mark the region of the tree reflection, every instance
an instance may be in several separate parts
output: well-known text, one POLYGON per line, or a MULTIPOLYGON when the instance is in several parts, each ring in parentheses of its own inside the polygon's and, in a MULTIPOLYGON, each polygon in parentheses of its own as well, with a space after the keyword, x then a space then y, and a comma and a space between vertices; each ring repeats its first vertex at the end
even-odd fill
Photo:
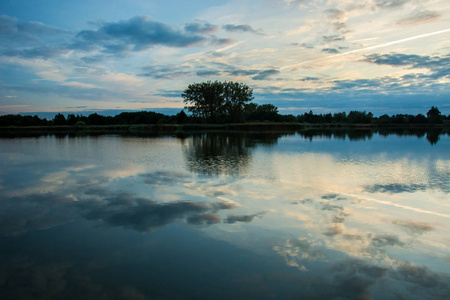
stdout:
POLYGON ((437 144, 437 141, 438 143, 440 137, 438 136, 442 133, 441 132, 440 130, 433 130, 428 132, 427 131, 426 138, 432 146, 433 145, 437 144))
POLYGON ((425 136, 427 140, 431 145, 435 145, 439 141, 440 135, 446 133, 441 129, 433 129, 421 128, 417 129, 409 128, 391 128, 369 129, 325 129, 322 128, 318 129, 310 129, 298 132, 299 135, 311 141, 316 138, 338 139, 354 141, 363 141, 367 139, 370 140, 375 133, 385 137, 392 135, 395 135, 401 137, 413 136, 418 138, 422 138, 425 136))
POLYGON ((287 134, 267 133, 257 133, 253 134, 247 133, 203 133, 194 135, 185 146, 184 150, 188 167, 191 172, 208 175, 218 175, 222 174, 229 175, 238 174, 247 167, 251 159, 251 153, 250 149, 259 144, 269 146, 277 143, 278 138, 287 134))
POLYGON ((351 130, 341 129, 325 129, 319 128, 321 129, 311 129, 299 132, 299 135, 311 141, 315 138, 339 139, 343 140, 348 139, 351 141, 363 141, 367 139, 371 139, 374 133, 372 130, 368 129, 351 130))

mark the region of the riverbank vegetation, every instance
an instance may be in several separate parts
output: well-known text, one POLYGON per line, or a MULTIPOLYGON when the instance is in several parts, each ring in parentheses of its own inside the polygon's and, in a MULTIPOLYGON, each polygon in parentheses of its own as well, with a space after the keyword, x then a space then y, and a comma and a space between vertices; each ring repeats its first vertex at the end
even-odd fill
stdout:
MULTIPOLYGON (((260 127, 270 123, 282 126, 280 123, 312 125, 333 125, 337 126, 356 125, 389 126, 409 125, 412 126, 417 125, 421 126, 432 125, 448 125, 450 121, 450 115, 442 115, 437 107, 433 107, 424 114, 411 115, 409 114, 384 115, 377 117, 370 113, 363 111, 356 111, 322 114, 315 114, 311 111, 296 116, 292 115, 284 115, 279 113, 278 108, 271 104, 267 104, 259 105, 255 103, 244 104, 242 119, 239 124, 259 124, 260 127)), ((166 115, 150 111, 132 112, 124 112, 114 116, 105 116, 95 113, 88 116, 69 114, 66 116, 60 113, 56 114, 53 119, 48 119, 40 118, 36 115, 34 116, 15 114, 17 115, 6 115, 0 116, 0 127, 6 127, 13 126, 17 127, 30 126, 75 126, 80 127, 88 125, 104 126, 137 125, 174 124, 185 125, 189 124, 193 127, 213 126, 238 123, 226 122, 219 119, 215 122, 208 122, 204 119, 198 116, 188 115, 183 110, 175 115, 166 115)))
POLYGON ((314 114, 312 110, 296 116, 289 114, 280 114, 277 107, 272 104, 258 104, 250 101, 254 99, 252 89, 242 83, 232 82, 209 81, 190 84, 181 95, 184 99, 185 109, 174 115, 166 115, 151 111, 129 112, 123 112, 115 116, 105 116, 95 113, 88 116, 57 113, 53 119, 43 119, 37 116, 23 115, 8 115, 0 116, 0 127, 45 126, 109 126, 171 124, 186 125, 184 124, 211 126, 229 124, 238 124, 242 127, 249 126, 242 124, 271 123, 276 127, 281 123, 287 123, 294 127, 300 124, 326 124, 335 126, 358 125, 364 124, 373 126, 406 125, 433 125, 448 124, 450 120, 450 115, 442 115, 438 108, 433 106, 424 114, 411 115, 407 114, 385 115, 377 117, 370 112, 362 111, 356 111, 321 114, 314 114))

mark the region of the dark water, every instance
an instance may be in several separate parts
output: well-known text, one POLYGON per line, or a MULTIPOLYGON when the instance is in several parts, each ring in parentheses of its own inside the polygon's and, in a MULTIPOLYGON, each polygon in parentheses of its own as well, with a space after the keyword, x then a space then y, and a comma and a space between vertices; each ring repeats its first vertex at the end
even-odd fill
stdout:
POLYGON ((289 134, 220 134, 208 133, 181 137, 59 136, 0 139, 0 299, 446 299, 450 293, 450 136, 313 133, 309 135, 289 134))

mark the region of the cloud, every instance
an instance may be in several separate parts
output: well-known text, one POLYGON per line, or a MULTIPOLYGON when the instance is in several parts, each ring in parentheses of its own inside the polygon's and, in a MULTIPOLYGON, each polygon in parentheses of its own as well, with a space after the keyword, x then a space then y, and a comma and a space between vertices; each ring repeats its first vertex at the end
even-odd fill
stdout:
POLYGON ((206 225, 210 225, 217 224, 221 222, 221 219, 219 215, 215 214, 205 214, 201 215, 197 215, 187 218, 187 222, 192 225, 198 225, 196 226, 206 225))
POLYGON ((329 43, 333 42, 346 40, 345 39, 345 37, 337 35, 331 35, 327 36, 323 36, 322 38, 325 43, 329 43))
POLYGON ((88 49, 93 46, 97 46, 103 49, 104 52, 118 53, 128 51, 139 51, 148 49, 155 46, 180 47, 187 47, 196 45, 209 39, 203 35, 195 34, 203 28, 204 32, 208 26, 198 27, 191 24, 187 26, 188 31, 177 30, 166 24, 151 19, 145 16, 136 16, 128 20, 101 24, 97 30, 86 30, 79 32, 77 36, 80 41, 74 46, 83 49, 88 49))
POLYGON ((181 90, 159 90, 158 92, 153 94, 153 95, 160 96, 168 98, 181 98, 181 94, 184 92, 181 90))
POLYGON ((441 298, 435 296, 444 296, 444 298, 449 295, 450 291, 450 287, 448 281, 449 277, 447 274, 439 275, 431 271, 427 268, 423 266, 417 266, 412 263, 408 262, 400 262, 398 267, 396 268, 395 272, 392 272, 392 277, 398 280, 402 280, 424 288, 427 288, 426 293, 432 293, 426 296, 431 296, 430 300, 431 299, 437 299, 441 298))
MULTIPOLYGON (((399 299, 408 299, 415 296, 426 299, 438 299, 445 298, 450 292, 448 273, 436 273, 424 266, 417 266, 409 262, 393 260, 385 261, 375 261, 356 259, 340 259, 325 270, 321 270, 321 275, 316 277, 313 273, 307 273, 308 278, 306 282, 312 292, 302 291, 299 298, 324 299, 340 298, 345 299, 360 299, 385 298, 395 294, 399 299)), ((284 257, 288 266, 296 267, 304 271, 308 270, 303 264, 309 260, 321 259, 321 262, 328 261, 332 257, 327 257, 325 252, 314 243, 305 239, 289 239, 285 246, 275 246, 274 250, 284 257)), ((391 242, 382 245, 391 245, 397 243, 391 242)), ((360 239, 361 237, 355 236, 351 239, 360 239)))
POLYGON ((217 223, 218 218, 212 213, 221 209, 229 209, 229 205, 212 204, 183 201, 164 203, 159 203, 150 199, 139 198, 127 193, 113 193, 97 189, 89 192, 88 194, 95 196, 95 198, 88 201, 80 202, 78 206, 83 216, 91 220, 101 220, 111 226, 118 226, 142 232, 149 232, 161 227, 168 225, 180 220, 185 220, 190 224, 200 225, 204 224, 208 225, 217 223))
MULTIPOLYGON (((337 297, 345 299, 371 299, 369 289, 370 291, 372 285, 376 284, 380 280, 386 277, 389 268, 369 264, 369 263, 359 260, 348 260, 337 263, 330 270, 334 275, 332 284, 334 288, 330 291, 332 294, 324 298, 333 298, 337 297)), ((323 292, 327 292, 326 288, 323 292)), ((320 291, 320 286, 318 287, 320 291)))
POLYGON ((259 71, 256 75, 251 78, 254 80, 268 80, 271 76, 276 75, 280 73, 280 71, 275 69, 269 69, 267 70, 259 71))
POLYGON ((405 4, 411 0, 374 0, 374 4, 378 7, 383 8, 395 8, 403 6, 405 4))
POLYGON ((432 59, 428 56, 410 55, 398 53, 392 53, 390 54, 376 54, 366 55, 364 61, 373 63, 378 64, 383 64, 396 66, 403 65, 411 65, 416 66, 423 65, 429 62, 432 59))
POLYGON ((69 31, 63 30, 52 26, 46 25, 40 22, 27 22, 21 21, 15 18, 4 15, 0 16, 0 35, 3 39, 7 39, 11 41, 20 41, 24 42, 36 41, 40 38, 45 38, 51 36, 55 36, 65 35, 69 34, 69 31))
POLYGON ((232 70, 228 70, 225 72, 233 76, 249 76, 257 74, 260 71, 256 70, 236 69, 230 69, 232 70))
POLYGON ((301 251, 298 252, 300 258, 305 259, 309 259, 314 260, 319 258, 323 256, 323 255, 322 251, 313 246, 312 246, 311 242, 306 239, 298 238, 300 239, 289 239, 287 242, 287 246, 290 247, 296 248, 301 251))
POLYGON ((200 70, 196 72, 196 75, 201 77, 216 76, 221 74, 221 72, 216 70, 200 70))
POLYGON ((388 78, 367 79, 345 80, 337 80, 333 82, 334 86, 330 87, 331 90, 338 90, 349 89, 358 90, 362 92, 370 90, 374 90, 374 92, 378 88, 382 86, 386 88, 392 88, 399 85, 399 79, 394 79, 387 77, 388 78))
POLYGON ((37 47, 33 47, 21 49, 7 50, 0 50, 0 54, 6 56, 14 57, 31 58, 37 58, 48 59, 66 53, 70 50, 67 49, 49 46, 39 46, 37 47))
POLYGON ((49 228, 66 223, 73 219, 76 215, 70 206, 71 200, 53 193, 48 193, 44 194, 32 194, 24 196, 8 198, 3 200, 0 209, 0 235, 15 235, 22 234, 31 230, 36 230, 49 228))
POLYGON ((176 65, 153 65, 142 67, 143 73, 139 74, 140 76, 151 77, 157 79, 171 79, 185 77, 195 75, 203 77, 208 76, 218 76, 223 75, 251 77, 254 80, 268 80, 272 76, 280 73, 280 71, 275 69, 267 69, 263 70, 253 69, 243 69, 235 67, 231 65, 222 64, 216 68, 218 69, 211 68, 207 68, 204 66, 198 66, 196 70, 191 67, 176 65))
POLYGON ((285 259, 287 265, 289 266, 296 267, 303 271, 307 271, 307 268, 303 264, 304 260, 313 261, 326 257, 323 251, 315 245, 313 241, 308 240, 304 238, 300 238, 298 239, 288 239, 284 246, 274 246, 274 250, 285 259))
POLYGON ((38 22, 24 22, 8 16, 2 15, 4 16, 0 16, 0 55, 12 57, 33 58, 41 58, 46 59, 66 53, 70 50, 64 45, 70 36, 70 32, 38 22))
POLYGON ((392 224, 399 226, 406 229, 408 231, 415 234, 422 234, 426 233, 435 229, 433 226, 427 223, 423 222, 418 222, 407 220, 395 220, 391 222, 393 223, 392 224))
POLYGON ((330 237, 344 233, 345 229, 345 226, 344 226, 341 221, 340 223, 336 223, 326 229, 323 233, 325 235, 330 237))
POLYGON ((345 14, 345 12, 341 10, 334 8, 329 8, 331 9, 327 9, 324 11, 328 17, 334 20, 339 20, 343 18, 345 14))
POLYGON ((231 44, 235 42, 236 41, 232 38, 218 38, 214 36, 210 38, 210 42, 215 45, 222 46, 231 44))
POLYGON ((286 2, 288 6, 292 5, 293 4, 300 5, 308 2, 309 1, 311 0, 284 0, 282 1, 286 2))
POLYGON ((378 235, 374 237, 373 237, 371 241, 371 245, 372 245, 378 248, 378 247, 395 246, 403 247, 405 245, 397 236, 391 235, 378 235))
POLYGON ((333 48, 325 48, 320 51, 325 52, 332 54, 340 53, 339 52, 337 49, 333 48))
POLYGON ((187 174, 183 173, 174 172, 166 171, 156 171, 158 172, 142 174, 139 176, 143 179, 146 184, 155 185, 173 185, 179 183, 190 182, 187 180, 189 177, 187 174))
POLYGON ((430 77, 435 79, 443 77, 449 77, 450 71, 450 55, 438 56, 430 56, 412 55, 397 53, 391 53, 389 54, 376 54, 366 55, 363 61, 381 65, 402 66, 408 66, 411 68, 422 68, 430 70, 432 74, 430 77))
POLYGON ((326 203, 324 204, 323 204, 321 209, 325 211, 341 211, 345 208, 343 206, 331 204, 330 203, 326 203))
POLYGON ((318 77, 305 77, 301 79, 298 80, 301 81, 318 81, 321 79, 318 77))
POLYGON ((357 274, 370 278, 374 279, 378 278, 382 278, 386 276, 389 269, 388 268, 375 265, 369 263, 362 260, 356 260, 351 259, 347 260, 344 260, 335 264, 332 268, 332 270, 338 273, 357 274))
POLYGON ((287 109, 294 114, 302 114, 312 109, 316 113, 323 113, 349 111, 354 110, 356 106, 361 110, 369 111, 375 114, 381 115, 385 113, 390 114, 396 111, 402 111, 406 101, 411 112, 420 113, 424 113, 424 107, 429 107, 430 103, 434 103, 439 107, 447 105, 449 94, 444 91, 441 95, 436 94, 435 90, 443 85, 438 83, 434 84, 425 78, 420 77, 417 81, 412 83, 409 81, 402 82, 402 78, 381 77, 383 78, 350 80, 338 80, 330 81, 325 78, 321 79, 320 84, 325 83, 326 87, 317 89, 307 88, 283 88, 271 86, 259 89, 254 93, 257 104, 267 103, 267 101, 272 101, 275 93, 277 98, 274 104, 280 109, 287 109), (390 97, 380 97, 380 89, 382 89, 390 97), (329 100, 332 95, 333 101, 329 100))
POLYGON ((346 23, 342 22, 340 22, 336 21, 338 22, 333 22, 332 24, 335 30, 338 31, 347 32, 347 27, 346 23))
POLYGON ((345 219, 345 217, 336 215, 336 216, 333 217, 332 220, 333 223, 344 223, 345 219))
POLYGON ((215 202, 217 203, 212 203, 211 206, 213 212, 218 212, 220 210, 231 210, 236 208, 236 206, 234 204, 222 202, 215 202))
POLYGON ((227 24, 222 26, 223 29, 230 32, 248 32, 261 35, 262 34, 261 30, 257 30, 253 29, 250 25, 246 24, 238 25, 231 24, 227 24))
POLYGON ((233 224, 239 222, 249 223, 253 221, 254 218, 263 214, 265 213, 256 213, 258 214, 248 215, 229 215, 224 221, 224 223, 233 224))
POLYGON ((326 200, 331 199, 335 199, 340 195, 335 193, 331 193, 329 194, 324 195, 320 198, 324 199, 328 199, 326 200))
POLYGON ((145 72, 138 75, 148 77, 158 79, 172 79, 184 77, 191 75, 192 71, 188 67, 176 65, 149 65, 151 66, 146 66, 141 69, 145 72))
POLYGON ((108 54, 116 56, 123 56, 130 52, 141 51, 157 46, 175 47, 177 48, 188 47, 205 42, 216 45, 223 45, 234 41, 228 38, 218 38, 211 34, 218 30, 218 26, 207 23, 189 23, 182 29, 177 29, 167 24, 153 20, 145 16, 136 16, 127 20, 116 22, 96 23, 97 29, 93 30, 82 30, 74 36, 71 32, 37 22, 23 22, 9 16, 0 16, 0 38, 9 43, 0 43, 0 55, 15 57, 48 59, 75 50, 89 52, 100 50, 103 55, 86 56, 81 59, 88 63, 99 62, 108 54))
POLYGON ((426 186, 421 184, 405 184, 393 183, 391 184, 377 184, 370 186, 365 186, 364 190, 371 193, 387 193, 392 194, 408 192, 409 193, 413 193, 418 191, 422 191, 426 190, 426 186))
POLYGON ((424 11, 418 12, 408 17, 402 19, 397 22, 397 24, 402 25, 414 25, 426 23, 436 20, 441 17, 441 14, 433 11, 426 10, 424 11))
MULTIPOLYGON (((307 49, 313 49, 315 46, 313 44, 307 43, 302 43, 298 46, 300 46, 307 49)), ((295 46, 296 46, 299 44, 297 43, 292 44, 295 46)))
POLYGON ((197 33, 205 33, 209 34, 213 33, 217 31, 219 27, 216 25, 211 24, 206 22, 204 23, 200 23, 196 22, 198 23, 192 23, 186 24, 184 28, 186 32, 197 33))
MULTIPOLYGON (((121 283, 112 285, 107 283, 90 272, 86 273, 79 271, 80 261, 71 261, 74 256, 62 256, 66 259, 61 258, 52 260, 43 259, 39 254, 34 253, 31 255, 24 251, 20 251, 11 255, 5 254, 6 257, 2 256, 3 261, 0 267, 0 274, 2 274, 2 287, 0 291, 0 296, 4 299, 110 299, 133 300, 148 299, 144 294, 134 287, 127 286, 126 283, 121 283)), ((103 262, 108 260, 103 256, 103 262)))
POLYGON ((2 84, 0 81, 0 88, 9 90, 10 91, 14 91, 30 93, 36 96, 37 94, 42 95, 56 94, 60 97, 67 97, 73 99, 100 101, 106 99, 110 100, 113 99, 129 99, 130 95, 128 91, 124 90, 112 90, 98 87, 94 88, 86 88, 79 85, 65 85, 60 82, 53 82, 46 80, 41 80, 39 81, 34 81, 30 83, 20 84, 2 84))

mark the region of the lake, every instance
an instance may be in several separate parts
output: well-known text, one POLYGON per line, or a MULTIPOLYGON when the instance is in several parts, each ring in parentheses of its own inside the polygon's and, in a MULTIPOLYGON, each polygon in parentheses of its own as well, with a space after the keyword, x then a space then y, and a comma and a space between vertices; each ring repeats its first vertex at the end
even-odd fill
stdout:
POLYGON ((450 135, 412 134, 387 134, 358 132, 268 133, 211 133, 156 137, 109 135, 90 136, 48 135, 33 137, 0 138, 0 299, 443 299, 450 294, 450 135))

